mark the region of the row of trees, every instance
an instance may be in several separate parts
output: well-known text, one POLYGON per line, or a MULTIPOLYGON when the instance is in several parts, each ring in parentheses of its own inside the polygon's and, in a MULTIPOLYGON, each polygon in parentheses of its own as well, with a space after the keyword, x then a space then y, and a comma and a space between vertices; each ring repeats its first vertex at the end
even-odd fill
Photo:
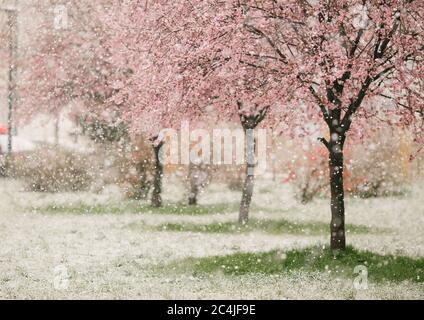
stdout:
MULTIPOLYGON (((178 128, 181 120, 201 121, 214 109, 221 120, 238 120, 246 131, 261 126, 280 131, 281 138, 311 124, 324 122, 328 128, 328 138, 320 138, 328 152, 331 192, 331 249, 344 249, 346 245, 343 176, 343 153, 347 136, 361 131, 362 126, 383 124, 405 126, 412 129, 419 139, 423 132, 423 29, 424 3, 419 0, 281 0, 194 0, 190 1, 144 0, 120 1, 102 0, 87 6, 86 1, 74 1, 68 11, 75 17, 68 29, 52 33, 46 28, 34 43, 34 51, 27 60, 28 80, 25 110, 39 111, 44 106, 56 110, 75 98, 85 102, 85 112, 108 119, 112 117, 126 123, 133 133, 142 133, 152 141, 157 160, 162 143, 158 135, 162 128, 178 128)), ((248 164, 240 209, 240 223, 247 223, 254 181, 252 164, 248 164)), ((160 207, 162 165, 157 161, 152 204, 160 207)))

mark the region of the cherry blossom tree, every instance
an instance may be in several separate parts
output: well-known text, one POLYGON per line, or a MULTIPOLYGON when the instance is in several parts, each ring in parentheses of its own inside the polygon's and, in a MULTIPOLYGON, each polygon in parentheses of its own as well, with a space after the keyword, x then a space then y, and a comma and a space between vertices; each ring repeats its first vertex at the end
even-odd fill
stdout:
POLYGON ((283 1, 237 1, 240 5, 240 11, 248 12, 244 23, 247 30, 257 37, 255 43, 260 43, 261 52, 267 52, 267 57, 261 56, 268 61, 264 66, 269 74, 276 73, 284 76, 283 81, 295 84, 295 98, 300 104, 297 113, 305 112, 313 117, 321 117, 328 127, 330 139, 321 138, 329 154, 329 159, 331 194, 331 249, 345 249, 345 215, 343 181, 343 149, 347 135, 356 118, 364 118, 356 123, 367 124, 370 117, 379 117, 391 125, 417 126, 417 134, 422 133, 423 35, 423 26, 421 18, 424 14, 424 5, 421 1, 407 0, 337 1, 287 0, 283 1))
MULTIPOLYGON (((328 0, 240 1, 151 1, 149 5, 156 14, 151 32, 156 31, 154 46, 161 59, 173 72, 184 98, 180 108, 194 115, 203 113, 205 106, 213 104, 222 116, 233 117, 238 115, 248 129, 256 127, 267 111, 272 110, 278 121, 284 120, 289 123, 300 121, 309 122, 322 119, 328 127, 330 139, 320 139, 328 150, 331 193, 331 249, 344 249, 346 245, 343 176, 343 149, 348 132, 356 132, 351 128, 355 118, 358 125, 367 124, 369 118, 378 118, 391 125, 414 127, 418 136, 422 133, 423 33, 421 19, 424 13, 422 1, 406 0, 350 0, 332 1, 328 0), (292 103, 298 105, 296 109, 286 107, 292 103), (289 110, 292 118, 288 121, 289 110)), ((246 222, 246 209, 251 199, 253 179, 248 176, 243 192, 240 220, 246 222)))
MULTIPOLYGON (((116 109, 121 121, 129 123, 133 133, 141 132, 151 139, 156 149, 157 161, 156 184, 153 198, 159 199, 162 169, 159 159, 159 150, 163 142, 159 136, 160 129, 174 126, 183 119, 200 120, 212 106, 221 119, 239 119, 246 132, 260 125, 286 125, 290 130, 301 122, 305 124, 322 119, 329 128, 329 139, 321 138, 329 153, 331 196, 331 248, 345 249, 345 225, 343 179, 343 148, 348 132, 359 131, 360 127, 351 128, 355 118, 357 124, 367 124, 370 117, 378 118, 391 125, 413 127, 419 137, 422 132, 422 54, 423 46, 421 17, 423 13, 423 4, 416 0, 342 0, 337 2, 326 0, 291 0, 277 1, 227 0, 188 1, 138 0, 116 2, 102 22, 109 34, 103 43, 84 39, 74 45, 59 46, 53 57, 62 57, 38 69, 45 78, 51 77, 59 80, 49 82, 40 98, 57 101, 60 106, 70 97, 80 96, 99 97, 108 111, 116 109), (87 51, 95 54, 89 65, 94 66, 94 71, 78 63, 86 59, 67 59, 78 62, 68 69, 62 65, 66 57, 81 57, 81 47, 92 41, 98 46, 87 51), (70 54, 60 48, 75 48, 70 54), (60 69, 59 77, 48 69, 53 70, 60 69), (113 68, 103 68, 105 63, 113 68)), ((253 192, 253 163, 248 163, 240 210, 240 223, 246 223, 253 192)), ((247 154, 255 147, 255 140, 246 148, 247 154)), ((160 205, 161 201, 152 199, 153 205, 160 205)))
POLYGON ((30 118, 37 113, 58 113, 72 101, 83 102, 83 107, 73 111, 87 121, 99 121, 113 125, 126 124, 134 138, 139 132, 152 141, 156 159, 152 204, 157 207, 161 205, 161 183, 163 172, 163 166, 159 159, 159 152, 163 142, 158 139, 162 127, 167 127, 164 123, 170 123, 165 100, 170 100, 172 89, 161 84, 166 70, 158 68, 153 64, 146 49, 149 45, 146 32, 136 33, 141 30, 138 18, 145 19, 146 24, 155 16, 144 14, 144 10, 138 11, 139 3, 132 1, 124 3, 116 1, 102 0, 91 4, 81 1, 75 1, 65 7, 67 16, 66 22, 56 25, 54 3, 40 3, 37 10, 45 14, 23 62, 26 72, 23 90, 22 104, 24 105, 22 117, 30 118), (139 54, 131 50, 139 50, 139 54))
POLYGON ((174 127, 181 120, 178 108, 180 96, 174 71, 163 57, 167 54, 165 46, 160 52, 157 43, 162 33, 155 33, 154 26, 160 12, 149 10, 148 1, 116 1, 105 18, 111 34, 106 45, 111 54, 111 62, 120 73, 120 78, 108 84, 114 93, 106 104, 116 106, 120 116, 120 120, 128 124, 133 136, 141 134, 151 142, 155 157, 153 186, 151 203, 153 207, 162 207, 162 180, 164 167, 160 154, 165 142, 162 133, 164 129, 174 127))
MULTIPOLYGON (((130 13, 138 16, 132 24, 129 20, 123 24, 127 29, 125 40, 134 47, 117 51, 127 51, 138 66, 145 66, 146 62, 140 63, 144 54, 148 52, 148 63, 155 67, 155 71, 143 71, 137 82, 138 87, 135 91, 152 105, 164 109, 164 98, 177 89, 180 94, 177 106, 168 104, 165 110, 176 109, 188 119, 195 121, 204 118, 211 106, 221 120, 239 121, 246 132, 251 132, 260 125, 269 125, 275 122, 282 122, 290 113, 280 106, 281 99, 289 92, 286 82, 281 81, 284 73, 269 72, 266 68, 268 61, 268 50, 263 50, 259 38, 246 27, 247 13, 238 1, 133 1, 130 13), (146 95, 146 88, 152 88, 151 93, 146 95), (128 39, 128 34, 135 35, 128 39)), ((247 223, 254 184, 254 161, 248 161, 246 168, 246 178, 243 188, 239 219, 240 223, 247 223)), ((255 148, 255 139, 250 139, 247 133, 246 160, 255 148)))

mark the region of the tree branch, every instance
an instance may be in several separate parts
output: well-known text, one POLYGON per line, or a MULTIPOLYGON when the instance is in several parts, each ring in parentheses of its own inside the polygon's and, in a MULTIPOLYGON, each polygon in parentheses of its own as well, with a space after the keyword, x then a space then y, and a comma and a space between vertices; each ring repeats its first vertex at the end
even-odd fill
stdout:
POLYGON ((312 86, 311 87, 310 85, 309 90, 315 98, 316 99, 319 106, 323 115, 324 119, 328 126, 332 125, 331 124, 331 113, 321 101, 321 100, 312 86))
POLYGON ((287 58, 277 46, 273 40, 262 31, 254 26, 253 25, 245 24, 246 28, 251 30, 254 33, 265 38, 270 45, 275 51, 281 59, 282 62, 286 64, 287 64, 287 58))
POLYGON ((330 151, 330 147, 329 143, 325 138, 321 137, 317 139, 319 140, 318 141, 322 142, 329 151, 330 151))

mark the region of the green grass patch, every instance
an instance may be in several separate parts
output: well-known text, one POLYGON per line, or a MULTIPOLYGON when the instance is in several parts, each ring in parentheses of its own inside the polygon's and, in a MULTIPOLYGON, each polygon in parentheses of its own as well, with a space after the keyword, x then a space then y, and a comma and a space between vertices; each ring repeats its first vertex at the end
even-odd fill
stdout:
MULTIPOLYGON (((205 224, 183 223, 167 223, 157 226, 155 230, 166 231, 193 232, 220 233, 239 233, 255 231, 260 231, 273 234, 294 234, 317 235, 329 232, 329 226, 327 223, 319 222, 294 222, 283 219, 275 220, 256 220, 252 219, 247 225, 241 225, 236 222, 224 222, 205 224)), ((351 225, 346 226, 347 233, 353 234, 366 233, 372 232, 369 228, 365 226, 351 225)))
POLYGON ((166 204, 162 207, 158 208, 152 208, 149 204, 136 202, 125 202, 121 204, 99 204, 91 205, 80 202, 81 203, 65 204, 52 204, 47 206, 30 208, 32 210, 44 214, 119 214, 130 213, 139 214, 143 213, 154 214, 193 215, 202 215, 224 213, 234 212, 238 208, 234 206, 226 204, 221 204, 197 206, 190 206, 180 203, 170 204, 166 204))
MULTIPOLYGON (((112 214, 135 213, 163 214, 184 215, 197 215, 220 214, 239 212, 239 203, 224 203, 209 205, 205 205, 189 206, 183 203, 172 203, 164 204, 163 207, 155 208, 146 203, 135 201, 125 201, 119 204, 115 203, 95 204, 89 204, 81 202, 62 204, 52 204, 44 206, 29 208, 30 210, 44 214, 112 214)), ((259 207, 252 207, 252 213, 257 212, 281 212, 276 209, 270 209, 259 207)))
POLYGON ((418 283, 422 283, 424 278, 424 258, 415 259, 403 256, 381 255, 367 251, 362 251, 349 247, 344 251, 336 254, 329 249, 324 249, 320 247, 313 247, 301 250, 292 250, 285 252, 276 250, 263 253, 239 253, 223 256, 219 256, 196 259, 191 258, 179 263, 180 268, 188 269, 195 275, 211 273, 221 273, 228 275, 263 274, 267 275, 276 274, 281 274, 294 271, 315 272, 329 272, 336 277, 353 278, 358 275, 354 273, 354 268, 359 265, 363 265, 368 268, 368 280, 378 282, 388 281, 395 282, 401 282, 407 280, 418 283))

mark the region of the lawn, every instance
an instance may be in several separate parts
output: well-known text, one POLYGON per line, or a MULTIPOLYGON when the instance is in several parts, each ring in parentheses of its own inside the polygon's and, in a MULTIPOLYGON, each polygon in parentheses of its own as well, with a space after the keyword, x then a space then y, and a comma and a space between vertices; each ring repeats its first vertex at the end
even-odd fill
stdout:
POLYGON ((149 207, 148 201, 127 201, 114 189, 100 193, 47 194, 26 192, 19 182, 6 179, 0 189, 0 298, 80 298, 237 299, 359 299, 424 299, 423 277, 424 245, 422 200, 424 191, 420 186, 404 197, 390 197, 371 199, 347 199, 347 232, 348 250, 336 256, 327 249, 329 238, 329 211, 327 199, 317 199, 306 205, 299 204, 286 186, 269 181, 258 180, 257 192, 254 197, 249 225, 241 226, 237 224, 239 191, 229 190, 225 186, 213 184, 201 194, 199 206, 186 206, 179 182, 164 182, 164 207, 157 209, 149 207), (353 285, 357 266, 365 267, 368 274, 368 289, 356 290, 353 285), (69 283, 65 290, 54 286, 59 276, 65 276, 69 283))

